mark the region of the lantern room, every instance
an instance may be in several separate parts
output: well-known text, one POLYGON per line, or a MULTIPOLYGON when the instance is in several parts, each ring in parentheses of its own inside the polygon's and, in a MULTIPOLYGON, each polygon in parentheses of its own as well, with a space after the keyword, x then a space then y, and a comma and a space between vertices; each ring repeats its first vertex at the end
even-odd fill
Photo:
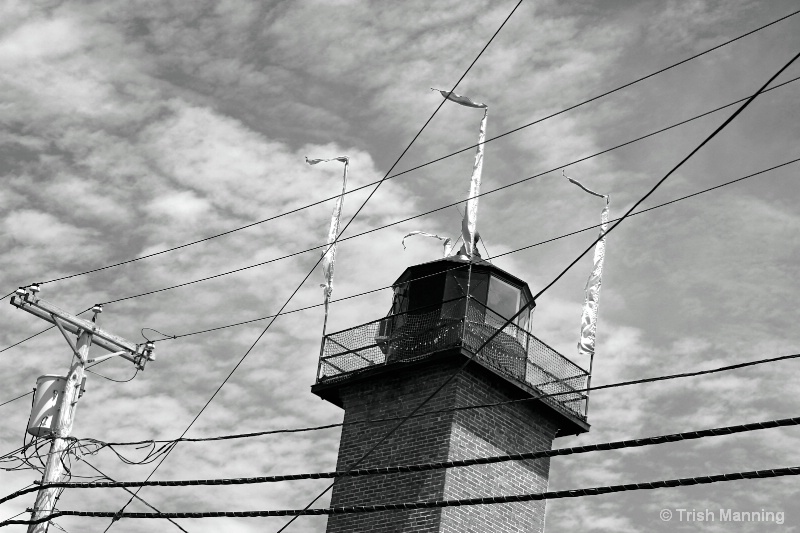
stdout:
POLYGON ((525 396, 538 397, 558 421, 561 434, 580 433, 588 430, 586 419, 586 388, 588 373, 530 333, 532 310, 523 312, 510 323, 505 324, 532 300, 531 290, 524 281, 477 256, 470 260, 466 255, 457 255, 408 267, 393 284, 392 302, 386 316, 350 329, 324 335, 316 385, 311 390, 321 397, 341 406, 338 390, 345 384, 374 377, 380 373, 448 358, 472 359, 478 366, 506 381, 525 396))

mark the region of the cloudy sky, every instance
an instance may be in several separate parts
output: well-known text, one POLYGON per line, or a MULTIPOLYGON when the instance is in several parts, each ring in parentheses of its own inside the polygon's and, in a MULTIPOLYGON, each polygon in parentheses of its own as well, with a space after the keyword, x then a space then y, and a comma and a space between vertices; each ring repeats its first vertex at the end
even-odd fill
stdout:
MULTIPOLYGON (((1 293, 146 255, 271 217, 338 193, 341 165, 306 166, 304 157, 351 156, 351 189, 383 177, 442 99, 428 88, 452 88, 516 2, 140 1, 73 2, 4 0, 0 9, 0 246, 1 293)), ((796 268, 800 259, 798 163, 631 219, 609 236, 593 384, 701 369, 798 352, 796 268)), ((798 5, 790 0, 716 0, 568 2, 526 0, 456 90, 490 106, 489 138, 627 83, 791 13, 798 5)), ((800 49, 799 15, 612 95, 486 145, 484 192, 563 165, 752 94, 800 49)), ((92 375, 79 406, 74 435, 109 441, 178 437, 261 332, 263 322, 157 343, 157 361, 127 384, 92 375)), ((567 446, 796 416, 796 361, 787 361, 721 374, 593 393, 588 434, 557 439, 555 445, 567 446)), ((800 531, 797 479, 782 478, 560 500, 548 503, 547 533, 576 531, 800 531), (658 512, 665 508, 786 511, 786 524, 662 523, 658 512)), ((312 395, 323 315, 317 308, 278 318, 189 432, 196 437, 340 422, 343 412, 312 395)), ((233 270, 320 245, 326 237, 332 201, 219 238, 107 270, 43 285, 41 297, 72 311, 233 270)), ((320 256, 314 251, 199 283, 106 305, 100 321, 105 329, 139 343, 143 327, 177 336, 275 313, 320 256)), ((554 490, 796 465, 800 430, 787 428, 628 451, 606 452, 552 460, 550 487, 554 490)), ((766 93, 664 184, 644 205, 651 206, 800 158, 800 82, 766 93)), ((566 183, 558 171, 481 198, 478 225, 491 255, 498 255, 597 223, 603 202, 566 183)), ((334 470, 340 432, 331 430, 217 443, 179 445, 155 475, 156 479, 214 478, 334 470)), ((568 168, 568 174, 611 196, 611 216, 619 216, 732 112, 730 108, 568 168)), ((415 229, 456 237, 461 216, 451 208, 344 242, 339 247, 335 298, 388 286, 407 266, 439 257, 435 240, 412 239, 404 252, 400 238, 415 229)), ((466 198, 473 154, 471 150, 385 182, 348 228, 345 237, 466 198)), ((271 486, 142 490, 141 496, 163 511, 301 508, 328 483, 303 481, 271 486)), ((581 365, 575 351, 588 257, 538 300, 532 332, 581 365)), ((0 354, 0 403, 32 389, 38 375, 65 372, 71 352, 54 329, 0 354)), ((481 110, 445 104, 394 170, 408 169, 475 143, 481 110)), ((498 258, 496 264, 526 280, 535 294, 593 240, 594 230, 498 258)), ((332 305, 329 332, 373 320, 387 312, 391 293, 384 291, 332 305)), ((277 531, 285 519, 209 519, 180 521, 191 533, 277 531)), ((122 489, 65 492, 59 508, 116 511, 129 497, 122 489)), ((28 397, 0 408, 0 452, 20 446, 30 407, 28 397)), ((6 304, 0 307, 0 348, 42 330, 45 323, 6 304)), ((152 466, 128 466, 106 450, 87 460, 117 480, 145 479, 152 466)), ((298 291, 287 310, 320 303, 319 271, 298 291)), ((178 531, 166 522, 123 520, 111 532, 178 531)), ((32 483, 37 474, 0 472, 0 492, 6 494, 32 483)), ((103 531, 107 519, 58 519, 67 531, 103 531)), ((118 381, 134 374, 130 364, 115 360, 96 369, 118 381)), ((0 520, 19 513, 34 502, 32 494, 0 506, 0 520)), ((288 531, 323 532, 325 518, 299 518, 288 531)), ((370 188, 347 196, 343 215, 349 221, 370 188)), ((800 76, 800 62, 789 68, 775 83, 800 76)), ((75 476, 94 474, 78 463, 75 476)))

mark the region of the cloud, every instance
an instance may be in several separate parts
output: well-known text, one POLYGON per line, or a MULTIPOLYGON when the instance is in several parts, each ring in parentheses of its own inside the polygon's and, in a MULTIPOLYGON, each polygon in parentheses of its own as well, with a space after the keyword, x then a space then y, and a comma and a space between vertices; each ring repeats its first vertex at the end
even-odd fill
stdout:
MULTIPOLYGON (((459 2, 384 4, 308 2, 293 4, 229 1, 220 3, 9 3, 0 24, 1 155, 0 266, 8 290, 159 251, 272 217, 336 195, 341 187, 341 164, 307 166, 303 157, 351 156, 350 189, 381 179, 442 99, 429 87, 451 87, 508 13, 510 5, 459 2)), ((713 367, 793 351, 796 169, 788 168, 632 219, 609 236, 593 382, 599 384, 713 367)), ((749 1, 592 6, 552 2, 524 3, 458 87, 459 92, 490 103, 489 137, 499 134, 616 87, 793 10, 785 0, 755 11, 749 1)), ((157 342, 157 359, 128 384, 91 375, 77 414, 76 435, 119 440, 178 437, 244 355, 250 352, 188 433, 197 436, 336 423, 343 413, 308 392, 317 368, 323 312, 319 308, 280 317, 256 343, 267 321, 157 342)), ((218 238, 112 269, 44 285, 41 296, 69 311, 269 261, 260 267, 107 305, 100 326, 131 340, 180 335, 276 313, 320 256, 318 251, 272 260, 325 242, 332 206, 330 201, 218 238)), ((486 145, 484 191, 609 147, 745 94, 784 49, 796 49, 796 22, 790 19, 757 35, 601 100, 486 145)), ((646 436, 792 415, 792 361, 723 374, 592 392, 589 434, 557 439, 557 446, 646 436)), ((797 432, 775 429, 760 433, 553 460, 550 488, 571 488, 790 464, 797 432)), ((655 515, 665 505, 791 505, 782 482, 746 482, 549 502, 547 530, 670 530, 655 515)), ((652 201, 664 201, 788 159, 792 146, 792 85, 762 100, 665 184, 652 201)), ((552 174, 482 197, 478 227, 495 255, 597 223, 600 205, 552 174)), ((227 477, 334 469, 339 429, 199 444, 180 443, 155 478, 227 477)), ((403 251, 399 240, 412 229, 456 237, 461 218, 450 208, 339 243, 334 299, 390 285, 407 266, 439 257, 439 245, 418 241, 403 251)), ((723 119, 720 115, 573 166, 569 173, 612 196, 612 217, 620 214, 723 119)), ((465 198, 473 150, 382 183, 344 234, 353 235, 465 198)), ((317 481, 238 488, 145 489, 141 494, 157 507, 172 510, 300 508, 326 486, 317 481)), ((532 332, 572 359, 590 258, 584 258, 537 302, 532 332)), ((416 166, 474 143, 480 115, 458 106, 444 105, 392 172, 416 166)), ((0 355, 8 367, 0 376, 0 390, 24 392, 40 374, 64 372, 71 354, 58 333, 51 331, 0 355)), ((592 241, 594 230, 500 258, 495 263, 541 289, 592 241)), ((331 305, 328 332, 384 317, 391 301, 388 289, 331 305)), ((2 349, 46 325, 8 305, 0 307, 2 349)), ((67 491, 58 505, 68 509, 117 509, 130 497, 120 490, 85 494, 67 491)), ((190 531, 260 531, 283 520, 182 520, 190 531)), ((130 466, 105 451, 87 458, 115 479, 144 479, 152 466, 130 466)), ((27 399, 4 406, 4 448, 15 449, 27 418, 27 399)), ((320 274, 314 271, 286 309, 321 303, 320 274)), ((131 365, 114 359, 96 370, 116 380, 132 377, 131 365)), ((8 472, 0 483, 7 493, 31 482, 32 472, 8 472)), ((345 224, 373 191, 371 187, 346 196, 345 224)), ((298 533, 323 530, 324 518, 301 518, 291 528, 298 533)), ((102 520, 63 519, 67 530, 96 527, 102 520)), ((113 527, 145 532, 152 524, 127 519, 113 527)), ((94 475, 77 463, 75 475, 94 475)), ((23 510, 15 501, 3 513, 23 510)))

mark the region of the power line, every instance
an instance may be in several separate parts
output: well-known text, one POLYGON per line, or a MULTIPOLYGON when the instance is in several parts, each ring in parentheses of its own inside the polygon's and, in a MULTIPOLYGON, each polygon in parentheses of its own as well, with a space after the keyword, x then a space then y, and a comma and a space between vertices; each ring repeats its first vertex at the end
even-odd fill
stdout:
MULTIPOLYGON (((800 157, 791 160, 705 189, 632 213, 631 217, 641 214, 703 194, 765 173, 800 161, 800 157)), ((280 315, 268 315, 266 316, 230 324, 182 334, 166 336, 166 338, 154 340, 153 342, 160 342, 174 340, 185 337, 225 329, 268 319, 280 315)), ((601 224, 594 224, 581 229, 509 251, 493 256, 487 257, 487 260, 494 259, 581 233, 601 226, 601 224)), ((328 303, 335 303, 378 292, 382 290, 391 289, 393 285, 390 285, 332 300, 328 303)), ((280 316, 308 310, 320 307, 325 304, 319 303, 283 312, 280 316)), ((430 274, 408 280, 415 281, 439 274, 430 274)), ((467 268, 464 264, 447 270, 445 272, 467 268)), ((610 219, 610 222, 616 222, 620 218, 610 219)))
POLYGON ((19 399, 20 399, 28 395, 33 394, 33 390, 29 392, 25 393, 14 398, 6 401, 2 403, 0 403, 0 407, 1 407, 19 399))
POLYGON ((676 442, 744 433, 755 431, 800 425, 800 417, 791 417, 722 427, 599 443, 577 446, 457 460, 379 467, 374 467, 340 471, 229 478, 179 480, 87 482, 62 482, 45 484, 38 487, 26 488, 0 499, 0 504, 31 492, 47 488, 88 489, 146 487, 226 486, 273 483, 304 480, 329 479, 419 472, 493 464, 516 461, 523 461, 604 451, 638 448, 676 442))
MULTIPOLYGON (((748 367, 800 358, 800 353, 796 353, 727 365, 711 369, 664 375, 612 383, 568 391, 545 394, 540 396, 483 404, 470 405, 429 411, 415 415, 411 418, 418 418, 465 410, 489 408, 524 402, 536 401, 568 394, 589 392, 649 383, 707 375, 741 369, 748 367)), ((181 438, 180 442, 205 442, 237 439, 279 434, 315 431, 352 425, 385 423, 404 419, 407 415, 399 415, 394 417, 367 420, 308 427, 272 430, 201 438, 181 438)), ((107 446, 136 446, 152 443, 168 443, 179 442, 174 440, 141 440, 143 441, 101 443, 107 446)))
MULTIPOLYGON (((633 213, 629 216, 635 216, 641 214, 721 188, 800 161, 799 157, 785 162, 696 192, 633 213)), ((275 314, 208 329, 182 334, 167 336, 163 339, 157 339, 152 342, 160 342, 225 329, 311 309, 324 305, 320 303, 307 306, 279 314, 275 314)), ((638 138, 586 157, 579 161, 602 154, 673 128, 746 100, 743 98, 686 120, 661 129, 638 138)), ((584 228, 487 258, 487 260, 501 257, 600 227, 599 223, 584 228)), ((391 286, 387 286, 332 300, 330 304, 351 299, 391 288, 391 286)), ((501 187, 506 188, 576 163, 575 161, 562 166, 501 187)), ((1 350, 0 353, 10 349, 52 328, 52 326, 1 350)), ((768 89, 764 92, 775 89, 800 79, 800 76, 768 89)), ((501 189, 493 189, 485 192, 478 196, 491 193, 501 189)), ((617 218, 609 221, 613 222, 621 219, 617 218)), ((457 203, 462 203, 468 200, 464 200, 457 203)), ((358 235, 347 237, 352 238, 358 235)), ((317 249, 313 248, 305 251, 317 249)))
MULTIPOLYGON (((523 182, 577 163, 636 142, 708 115, 746 100, 748 98, 743 98, 691 118, 674 124, 605 150, 555 168, 506 185, 499 188, 486 191, 475 197, 488 194, 519 184, 523 182)), ((771 167, 685 196, 633 213, 629 216, 634 216, 726 186, 799 161, 798 158, 771 167)), ((324 304, 315 304, 283 313, 279 315, 270 315, 236 323, 189 333, 170 336, 164 339, 158 339, 153 342, 160 342, 237 326, 268 319, 277 316, 303 311, 321 306, 324 304)), ((551 242, 599 227, 599 223, 575 231, 487 258, 494 259, 520 251, 551 242)), ((330 304, 380 291, 392 287, 388 286, 356 294, 347 297, 331 300, 330 304)), ((1 353, 19 345, 55 327, 52 326, 0 350, 1 353)), ((763 91, 765 92, 773 90, 798 80, 799 76, 763 91)), ((404 219, 369 231, 374 231, 404 222, 411 219, 404 219)), ((467 201, 468 199, 436 209, 440 210, 467 201)), ((318 246, 299 253, 315 250, 325 246, 318 246)), ((341 240, 351 239, 364 233, 360 233, 341 240)), ((423 216, 434 211, 432 211, 417 216, 423 216)), ((276 261, 289 256, 271 260, 276 261)), ((205 278, 191 283, 205 280, 205 278)), ((258 264, 247 268, 262 265, 258 264)), ((609 222, 620 220, 618 218, 609 222)), ((11 292, 6 297, 15 293, 11 292)), ((167 290, 176 286, 161 290, 167 290)))
MULTIPOLYGON (((389 175, 442 107, 447 99, 443 99, 398 157, 383 177, 375 186, 367 197, 348 222, 326 249, 324 254, 320 257, 287 299, 277 313, 281 313, 312 274, 327 252, 332 247, 340 240, 340 236, 345 232, 389 175)), ((226 377, 182 433, 181 438, 185 435, 224 386, 275 321, 277 317, 271 320, 226 377)), ((522 2, 519 1, 461 76, 449 92, 453 93, 475 64, 482 56, 484 52, 503 28, 522 2)), ((166 459, 174 448, 167 451, 148 476, 148 480, 166 459)), ((131 498, 120 511, 121 514, 134 498, 131 498)), ((104 533, 113 525, 114 519, 105 529, 104 533)))
POLYGON ((1 524, 10 520, 12 520, 28 512, 27 510, 23 510, 23 511, 1 522, 0 523, 1 524))
POLYGON ((596 238, 593 243, 580 254, 547 285, 538 292, 533 298, 533 302, 557 282, 582 258, 593 249, 596 244, 617 227, 643 202, 656 190, 676 171, 687 161, 737 117, 760 94, 782 73, 800 56, 800 52, 794 56, 751 96, 740 107, 676 165, 662 178, 642 197, 615 223, 605 232, 596 238))
MULTIPOLYGON (((506 136, 602 98, 641 82, 728 45, 798 14, 800 9, 789 14, 685 59, 620 86, 557 112, 528 123, 484 141, 485 144, 506 136)), ((101 267, 77 273, 56 278, 42 283, 52 283, 120 266, 170 252, 217 238, 267 222, 336 199, 339 195, 317 201, 283 213, 217 234, 160 251, 101 267)), ((456 151, 390 176, 383 178, 385 180, 392 179, 454 156, 477 147, 476 143, 456 151)), ((350 194, 384 181, 378 180, 350 190, 344 194, 350 194)))
MULTIPOLYGON (((19 345, 32 339, 39 335, 48 331, 55 328, 55 326, 50 326, 34 334, 11 345, 2 349, 0 349, 0 353, 4 352, 19 345)), ((92 308, 88 308, 84 310, 75 314, 80 315, 90 310, 92 308)), ((12 294, 17 291, 7 294, 6 297, 12 294)))
POLYGON ((39 335, 54 328, 56 326, 51 326, 44 329, 32 335, 13 344, 7 347, 0 350, 0 353, 4 352, 34 338, 39 335))
POLYGON ((800 475, 800 466, 749 471, 625 484, 527 494, 443 500, 432 500, 412 502, 324 508, 251 511, 174 512, 170 513, 119 513, 100 511, 57 511, 47 517, 34 521, 11 520, 0 522, 0 526, 32 524, 44 522, 62 516, 71 516, 116 518, 193 518, 311 516, 365 513, 398 510, 408 510, 511 503, 590 496, 640 490, 680 487, 748 479, 765 479, 786 476, 800 475))
MULTIPOLYGON (((435 213, 466 202, 472 199, 488 195, 529 181, 547 174, 599 156, 659 134, 745 101, 751 97, 745 97, 671 125, 595 153, 583 157, 496 188, 488 190, 476 195, 454 202, 408 217, 343 238, 336 242, 341 242, 353 239, 435 213)), ((327 247, 326 243, 239 268, 190 281, 103 302, 105 304, 109 304, 150 295, 207 281, 297 256, 327 247)), ((768 89, 773 90, 798 80, 799 76, 768 89)))
MULTIPOLYGON (((130 490, 126 487, 122 487, 125 491, 134 496, 135 498, 154 511, 160 513, 161 511, 130 490)), ((83 458, 80 458, 85 464, 107 479, 115 481, 83 458)), ((189 533, 186 529, 172 519, 170 517, 169 521, 173 524, 179 529, 185 533, 189 533)))

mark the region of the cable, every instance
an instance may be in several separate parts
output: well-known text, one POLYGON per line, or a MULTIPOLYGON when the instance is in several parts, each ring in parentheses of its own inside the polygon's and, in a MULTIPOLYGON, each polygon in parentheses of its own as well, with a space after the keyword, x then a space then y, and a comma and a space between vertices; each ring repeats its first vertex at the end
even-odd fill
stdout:
MULTIPOLYGON (((360 463, 401 426, 407 420, 435 396, 459 374, 463 371, 482 349, 492 341, 503 329, 511 324, 524 312, 545 292, 551 287, 602 239, 617 227, 671 175, 738 116, 764 89, 799 57, 800 53, 798 53, 776 73, 754 94, 729 117, 665 175, 616 222, 608 230, 597 237, 594 242, 564 269, 547 285, 536 294, 499 328, 491 334, 463 364, 413 410, 406 418, 402 420, 372 446, 348 469, 351 470, 360 463)), ((331 489, 337 481, 335 481, 325 489, 307 505, 306 509, 331 489)), ((295 517, 277 532, 279 533, 295 520, 295 517)))
POLYGON ((53 521, 50 521, 50 524, 65 533, 69 533, 68 531, 58 524, 53 521))
MULTIPOLYGON (((143 499, 139 496, 135 494, 127 488, 123 487, 124 490, 130 494, 132 494, 135 498, 154 511, 160 513, 158 509, 143 499)), ((101 471, 96 467, 84 459, 80 458, 85 464, 97 472, 105 478, 113 481, 114 480, 101 471)), ((185 533, 190 533, 170 517, 169 521, 173 524, 179 529, 185 533)))
POLYGON ((0 499, 0 504, 23 495, 43 489, 54 488, 84 489, 148 487, 222 486, 260 484, 293 481, 410 473, 493 464, 516 461, 523 461, 604 451, 638 448, 682 441, 729 435, 782 427, 800 426, 800 417, 786 418, 699 430, 577 446, 457 460, 356 469, 345 471, 322 472, 234 478, 176 480, 108 482, 63 482, 44 484, 39 487, 23 489, 0 499))
POLYGON ((3 523, 14 519, 29 511, 25 510, 23 510, 23 511, 1 522, 0 523, 3 523))
MULTIPOLYGON (((443 99, 430 116, 387 171, 383 178, 378 182, 355 213, 318 260, 291 294, 280 309, 278 313, 282 312, 314 271, 329 249, 334 246, 340 240, 340 236, 346 231, 388 176, 442 107, 446 99, 443 99)), ((274 322, 277 318, 273 318, 240 359, 181 435, 181 438, 185 435, 231 377, 274 322)), ((474 65, 493 41, 522 2, 519 1, 465 71, 450 91, 452 94, 474 65)), ((171 448, 154 468, 148 477, 150 478, 169 455, 174 448, 171 448)), ((134 498, 131 498, 119 512, 122 513, 134 498)), ((114 519, 103 532, 105 533, 113 525, 114 519)))
POLYGON ((110 381, 118 383, 126 383, 132 381, 138 374, 139 369, 137 368, 132 376, 128 379, 120 380, 108 377, 97 372, 91 370, 87 367, 86 371, 93 374, 110 381))
POLYGON ((747 479, 763 479, 787 476, 800 475, 800 466, 739 472, 636 483, 516 495, 483 497, 446 500, 432 500, 412 502, 325 508, 252 511, 175 512, 171 513, 119 513, 100 511, 57 511, 47 517, 34 521, 11 520, 0 522, 0 526, 33 524, 47 521, 62 516, 129 518, 194 518, 308 516, 348 514, 401 510, 408 510, 498 504, 581 497, 630 491, 689 486, 747 479))
MULTIPOLYGON (((800 157, 794 159, 711 187, 632 213, 631 217, 641 214, 733 184, 800 161, 800 157)), ((182 334, 168 336, 162 339, 157 339, 151 342, 160 342, 174 340, 181 338, 247 324, 272 318, 280 315, 268 315, 266 316, 230 324, 182 334)), ((493 256, 487 256, 486 261, 494 259, 554 241, 600 227, 602 224, 595 224, 581 229, 493 256)), ((328 303, 335 303, 378 292, 382 290, 391 289, 393 285, 390 285, 332 300, 328 303)), ((308 310, 324 306, 323 302, 283 312, 280 316, 308 310)), ((418 277, 407 281, 414 281, 441 274, 437 273, 418 277)), ((446 272, 466 268, 466 264, 443 271, 446 272)), ((614 222, 621 219, 615 218, 608 222, 614 222)))
POLYGON ((779 70, 753 95, 729 117, 665 175, 616 222, 605 232, 597 237, 590 246, 579 255, 565 268, 547 285, 538 292, 533 298, 533 302, 551 287, 565 275, 577 262, 593 249, 596 244, 617 227, 643 202, 657 189, 679 168, 729 124, 745 109, 750 105, 755 98, 765 90, 767 86, 789 67, 800 56, 800 52, 794 56, 779 70))
MULTIPOLYGON (((631 214, 630 216, 634 216, 714 190, 800 161, 800 157, 771 167, 679 198, 653 206, 631 214)), ((264 320, 275 317, 320 307, 324 304, 316 304, 296 309, 276 315, 270 315, 231 324, 178 335, 165 335, 166 338, 153 340, 159 342, 220 330, 264 320)), ((593 229, 598 228, 601 224, 595 224, 575 231, 496 255, 487 258, 487 260, 494 259, 567 237, 593 229)), ((675 127, 746 100, 744 98, 681 122, 675 124, 596 154, 587 157, 592 157, 629 144, 675 127)), ((387 286, 332 300, 330 304, 362 296, 390 288, 393 286, 387 286)), ((52 326, 1 350, 2 352, 12 348, 52 328, 52 326)), ((769 89, 775 89, 800 79, 799 76, 769 89)), ((576 162, 571 162, 549 172, 574 164, 576 162)), ((509 187, 525 181, 521 180, 503 187, 509 187)), ((488 194, 500 189, 495 189, 481 194, 488 194)), ((526 179, 526 180, 542 175, 539 174, 526 179)), ((617 218, 609 221, 614 222, 621 219, 617 218)))
MULTIPOLYGON (((683 378, 694 377, 735 370, 758 365, 800 358, 800 353, 786 355, 733 364, 711 369, 658 376, 594 386, 573 391, 551 393, 538 396, 492 403, 471 405, 430 411, 416 415, 412 418, 432 416, 458 411, 496 407, 516 403, 535 401, 567 394, 589 392, 683 378)), ((404 419, 407 415, 399 415, 394 417, 367 420, 308 427, 262 431, 201 438, 182 438, 179 442, 205 442, 249 438, 277 434, 307 432, 361 424, 375 424, 404 419)), ((143 441, 101 443, 107 446, 130 446, 146 444, 172 443, 178 441, 158 440, 141 440, 143 441)))
POLYGON ((30 340, 39 335, 54 328, 56 326, 51 326, 45 329, 38 332, 7 347, 2 349, 0 349, 0 353, 4 352, 21 344, 29 340, 30 340))
MULTIPOLYGON (((628 141, 541 172, 516 181, 446 205, 358 233, 341 239, 336 242, 341 242, 356 238, 412 220, 426 216, 466 202, 472 199, 484 196, 518 185, 550 173, 602 155, 672 129, 745 101, 751 97, 745 97, 735 101, 628 141)), ((109 304, 150 295, 214 279, 290 258, 327 247, 327 244, 323 244, 239 268, 190 281, 111 300, 102 304, 109 304)), ((800 77, 796 77, 767 90, 773 90, 798 80, 800 77)))
MULTIPOLYGON (((484 144, 488 143, 572 110, 636 84, 714 51, 737 41, 798 14, 800 9, 741 35, 673 64, 608 91, 552 114, 523 125, 492 138, 485 140, 484 144)), ((167 249, 102 267, 53 279, 42 283, 52 283, 120 266, 166 253, 204 242, 261 224, 335 199, 342 195, 336 195, 283 213, 217 234, 167 249)), ((390 176, 384 178, 385 180, 392 179, 454 156, 477 147, 475 144, 390 176)), ((344 194, 350 194, 366 188, 381 182, 381 179, 350 190, 344 194)))
MULTIPOLYGON (((7 347, 2 349, 0 349, 0 353, 4 352, 21 344, 45 332, 55 328, 57 326, 50 326, 38 332, 7 347)), ((82 314, 90 310, 92 308, 88 308, 76 314, 78 315, 82 314)), ((10 295, 15 293, 9 293, 10 295)))
POLYGON ((30 391, 14 398, 6 401, 2 403, 0 403, 0 407, 1 407, 19 399, 20 399, 28 395, 33 394, 33 391, 30 391))

